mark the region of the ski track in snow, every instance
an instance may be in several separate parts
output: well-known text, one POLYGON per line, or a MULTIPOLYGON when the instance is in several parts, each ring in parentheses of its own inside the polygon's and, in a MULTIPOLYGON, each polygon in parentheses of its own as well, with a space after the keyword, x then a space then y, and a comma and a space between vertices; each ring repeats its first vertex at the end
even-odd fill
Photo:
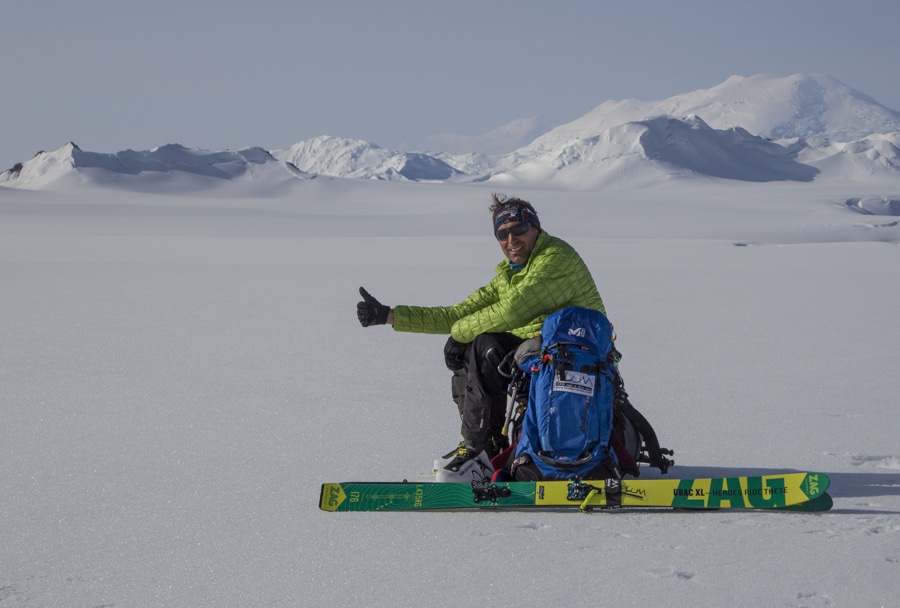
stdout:
POLYGON ((851 457, 851 463, 855 466, 873 465, 877 468, 900 471, 900 456, 890 455, 876 455, 854 454, 851 457))
POLYGON ((797 595, 796 602, 789 604, 790 608, 826 608, 834 605, 828 594, 817 592, 799 592, 797 595))

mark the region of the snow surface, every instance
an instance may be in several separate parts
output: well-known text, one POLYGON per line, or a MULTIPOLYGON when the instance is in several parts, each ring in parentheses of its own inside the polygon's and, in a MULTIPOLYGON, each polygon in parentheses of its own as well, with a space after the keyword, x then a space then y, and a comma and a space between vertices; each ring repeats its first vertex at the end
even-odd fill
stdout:
MULTIPOLYGON (((827 608, 897 606, 900 595, 900 375, 900 249, 900 178, 885 156, 896 152, 896 133, 872 132, 841 144, 855 162, 832 162, 813 178, 766 181, 683 176, 648 162, 605 165, 601 189, 590 170, 544 185, 514 179, 463 184, 340 179, 309 173, 258 148, 210 156, 173 145, 144 153, 91 156, 71 144, 29 162, 0 189, 0 378, 0 606, 86 606, 556 606, 582 603, 619 606, 827 608), (432 460, 458 442, 458 421, 442 356, 444 338, 359 327, 354 314, 360 284, 387 304, 441 305, 458 301, 489 280, 501 254, 490 233, 487 200, 494 189, 522 196, 536 204, 546 230, 572 243, 589 264, 616 329, 627 390, 678 461, 669 476, 736 475, 813 469, 831 475, 835 509, 826 513, 619 511, 600 512, 326 513, 318 509, 319 486, 325 481, 430 479, 432 460), (107 166, 125 159, 143 168, 129 172, 107 166)), ((699 116, 668 127, 695 127, 701 139, 728 133, 759 145, 758 133, 699 116)), ((664 121, 643 117, 612 125, 624 132, 664 121)))
POLYGON ((856 189, 803 183, 682 185, 614 194, 517 190, 537 205, 546 229, 574 243, 591 267, 618 333, 627 388, 677 458, 671 476, 732 475, 808 469, 831 474, 835 509, 825 514, 742 512, 451 513, 337 514, 317 510, 318 490, 322 481, 429 479, 432 459, 456 443, 459 431, 441 353, 444 338, 358 327, 354 311, 359 284, 387 303, 448 304, 487 281, 501 253, 489 234, 488 187, 311 180, 297 183, 289 197, 251 199, 129 193, 108 189, 41 192, 0 188, 0 255, 3 423, 0 430, 0 600, 3 606, 557 606, 572 599, 624 606, 896 606, 900 587, 900 471, 897 301, 900 297, 900 229, 890 216, 857 214, 846 201, 873 195, 856 189))

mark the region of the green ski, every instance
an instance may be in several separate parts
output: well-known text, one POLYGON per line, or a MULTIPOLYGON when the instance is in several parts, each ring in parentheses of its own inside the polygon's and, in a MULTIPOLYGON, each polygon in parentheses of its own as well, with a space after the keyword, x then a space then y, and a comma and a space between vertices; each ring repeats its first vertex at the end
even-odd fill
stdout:
POLYGON ((442 509, 490 508, 497 509, 550 508, 577 508, 586 511, 596 508, 764 509, 809 511, 828 510, 831 506, 831 498, 826 494, 830 481, 826 474, 811 471, 773 475, 685 479, 572 480, 568 481, 446 483, 376 482, 326 483, 321 487, 320 508, 326 511, 408 511, 442 509))

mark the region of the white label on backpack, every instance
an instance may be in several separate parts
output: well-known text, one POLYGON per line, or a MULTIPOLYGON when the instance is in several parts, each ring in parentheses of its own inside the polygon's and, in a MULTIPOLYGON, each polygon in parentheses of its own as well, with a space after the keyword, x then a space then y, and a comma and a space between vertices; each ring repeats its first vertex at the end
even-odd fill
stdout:
POLYGON ((557 391, 572 393, 589 397, 593 396, 596 379, 595 375, 572 371, 566 371, 564 380, 559 379, 559 374, 554 374, 554 380, 552 390, 557 391))

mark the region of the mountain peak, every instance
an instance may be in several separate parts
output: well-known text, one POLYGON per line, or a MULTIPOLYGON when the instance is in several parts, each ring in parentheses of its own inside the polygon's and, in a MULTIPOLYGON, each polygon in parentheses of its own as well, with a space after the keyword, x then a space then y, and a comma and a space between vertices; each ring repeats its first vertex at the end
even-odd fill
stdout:
POLYGON ((588 137, 600 134, 614 126, 633 121, 640 121, 663 115, 679 118, 690 115, 700 116, 711 128, 722 130, 739 127, 759 136, 777 140, 781 139, 822 137, 835 141, 854 141, 875 133, 890 133, 900 131, 900 112, 887 108, 830 76, 814 74, 795 74, 785 77, 760 74, 752 76, 731 76, 719 85, 674 96, 660 101, 652 102, 631 99, 604 102, 580 118, 551 131, 536 140, 527 148, 534 151, 553 149, 577 137, 588 137))
POLYGON ((463 174, 440 159, 421 153, 412 153, 389 150, 368 142, 338 137, 321 136, 299 142, 288 149, 272 152, 275 157, 291 164, 304 171, 329 176, 398 181, 441 181, 459 177, 463 174))

